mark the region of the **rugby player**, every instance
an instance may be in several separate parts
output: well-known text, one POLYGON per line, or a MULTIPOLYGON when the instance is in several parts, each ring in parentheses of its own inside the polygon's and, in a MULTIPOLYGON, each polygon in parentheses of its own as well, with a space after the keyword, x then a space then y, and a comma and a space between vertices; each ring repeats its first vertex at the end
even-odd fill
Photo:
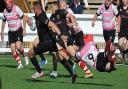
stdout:
POLYGON ((16 5, 14 5, 13 0, 4 0, 6 5, 6 8, 4 9, 3 16, 1 31, 1 39, 3 42, 4 38, 4 30, 6 22, 8 22, 8 30, 9 28, 8 37, 9 45, 11 49, 12 53, 13 56, 18 63, 18 67, 16 68, 20 69, 24 67, 23 66, 19 55, 18 52, 21 53, 24 57, 26 65, 30 64, 29 63, 28 57, 27 56, 24 51, 23 44, 23 36, 26 34, 25 25, 24 15, 21 9, 16 5), (22 21, 21 23, 22 18, 24 23, 23 24, 24 26, 22 27, 22 21))

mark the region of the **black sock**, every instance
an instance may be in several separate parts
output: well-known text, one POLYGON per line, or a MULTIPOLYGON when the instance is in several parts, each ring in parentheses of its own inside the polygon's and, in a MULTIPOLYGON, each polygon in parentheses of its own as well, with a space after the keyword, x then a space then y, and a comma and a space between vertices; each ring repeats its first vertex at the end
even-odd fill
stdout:
POLYGON ((52 55, 53 57, 53 71, 57 71, 57 65, 58 61, 56 56, 54 54, 52 55))
POLYGON ((73 73, 71 66, 68 62, 68 61, 64 59, 60 61, 60 62, 67 70, 70 74, 72 77, 73 73))
POLYGON ((39 73, 41 73, 41 70, 37 60, 35 56, 32 58, 30 58, 31 61, 34 66, 39 73))
POLYGON ((74 64, 71 59, 68 59, 68 62, 72 67, 74 64))
POLYGON ((45 61, 46 60, 43 54, 38 55, 40 56, 42 61, 45 61))

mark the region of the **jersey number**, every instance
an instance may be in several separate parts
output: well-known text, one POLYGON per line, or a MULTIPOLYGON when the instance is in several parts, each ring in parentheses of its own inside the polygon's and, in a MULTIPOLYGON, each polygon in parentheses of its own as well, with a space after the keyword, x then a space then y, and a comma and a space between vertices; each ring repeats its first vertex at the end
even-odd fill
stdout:
POLYGON ((94 58, 92 53, 91 53, 89 54, 88 55, 88 59, 93 61, 94 63, 94 58))

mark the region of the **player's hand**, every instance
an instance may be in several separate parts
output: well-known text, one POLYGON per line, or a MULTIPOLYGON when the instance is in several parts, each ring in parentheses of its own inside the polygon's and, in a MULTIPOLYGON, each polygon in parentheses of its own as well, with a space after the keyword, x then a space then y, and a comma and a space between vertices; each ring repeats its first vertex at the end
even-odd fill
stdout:
POLYGON ((1 41, 4 41, 4 35, 5 34, 1 33, 1 41))
POLYGON ((93 28, 95 26, 95 22, 93 20, 92 25, 93 28))

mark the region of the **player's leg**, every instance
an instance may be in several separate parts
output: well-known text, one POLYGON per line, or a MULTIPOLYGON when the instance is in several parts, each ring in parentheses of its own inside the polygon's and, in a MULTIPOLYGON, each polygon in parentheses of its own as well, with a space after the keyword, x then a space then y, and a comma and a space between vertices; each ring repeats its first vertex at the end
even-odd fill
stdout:
MULTIPOLYGON (((34 48, 31 48, 28 53, 28 55, 34 67, 36 68, 37 72, 32 75, 32 78, 36 78, 44 76, 43 72, 42 72, 37 60, 36 55, 35 57, 35 53, 33 49, 34 48)), ((38 50, 38 49, 37 48, 37 50, 38 50)))
POLYGON ((24 49, 22 45, 22 42, 21 41, 17 41, 16 44, 16 48, 18 51, 19 52, 23 55, 25 61, 26 67, 29 63, 29 60, 27 55, 24 51, 24 49))
POLYGON ((22 65, 20 57, 16 50, 15 43, 11 43, 10 46, 13 56, 17 62, 18 64, 17 70, 18 69, 24 68, 23 67, 23 65, 22 65))
POLYGON ((58 58, 58 53, 56 52, 51 52, 52 57, 53 61, 53 68, 50 74, 51 77, 56 78, 58 76, 57 73, 57 68, 58 60, 59 56, 58 58))
POLYGON ((57 47, 59 51, 58 51, 60 59, 60 62, 65 68, 69 73, 72 78, 72 83, 75 83, 75 81, 77 77, 77 75, 76 75, 74 71, 73 73, 72 67, 69 63, 68 60, 65 59, 66 57, 68 59, 68 55, 65 53, 64 53, 62 49, 64 48, 62 47, 57 43, 57 47), (64 58, 63 59, 63 57, 64 57, 64 58))
MULTIPOLYGON (((116 50, 115 45, 113 45, 111 41, 107 43, 109 44, 107 45, 110 45, 110 49, 107 51, 106 49, 104 57, 105 56, 106 56, 106 60, 108 60, 108 63, 106 63, 106 71, 110 72, 116 69, 116 61, 115 52, 116 50)), ((104 59, 105 61, 105 58, 104 59)))
POLYGON ((14 57, 18 64, 18 68, 17 66, 18 69, 23 68, 23 65, 22 65, 20 57, 16 50, 16 46, 15 41, 16 43, 15 36, 15 32, 13 32, 9 31, 8 33, 8 37, 9 45, 11 49, 13 57, 14 57))
POLYGON ((127 38, 125 44, 124 42, 124 47, 122 57, 124 60, 124 62, 126 58, 126 54, 128 51, 128 41, 127 38))
MULTIPOLYGON (((43 54, 38 55, 42 58, 41 59, 40 67, 43 67, 46 63, 47 65, 47 60, 45 58, 43 54)), ((35 47, 37 46, 38 43, 39 45, 39 38, 37 36, 32 43, 34 48, 35 47)))
POLYGON ((120 52, 122 56, 121 61, 124 62, 125 61, 125 57, 123 53, 125 41, 127 39, 124 37, 119 37, 118 42, 120 52))
POLYGON ((21 27, 20 29, 16 31, 15 38, 16 43, 15 41, 16 45, 16 48, 18 52, 22 54, 25 60, 26 66, 29 64, 29 60, 27 55, 28 54, 24 52, 23 43, 23 37, 22 32, 23 34, 23 29, 21 27))
MULTIPOLYGON (((90 78, 94 77, 93 76, 93 75, 89 69, 88 68, 86 63, 80 59, 74 59, 74 60, 78 65, 85 73, 86 74, 85 77, 90 78)), ((76 51, 72 45, 70 45, 70 47, 69 45, 67 49, 69 53, 70 51, 71 56, 74 57, 76 56, 76 51)), ((83 48, 82 50, 84 50, 83 48)))
POLYGON ((39 55, 41 59, 40 67, 42 67, 47 64, 47 61, 45 57, 44 58, 44 54, 41 54, 39 55))

